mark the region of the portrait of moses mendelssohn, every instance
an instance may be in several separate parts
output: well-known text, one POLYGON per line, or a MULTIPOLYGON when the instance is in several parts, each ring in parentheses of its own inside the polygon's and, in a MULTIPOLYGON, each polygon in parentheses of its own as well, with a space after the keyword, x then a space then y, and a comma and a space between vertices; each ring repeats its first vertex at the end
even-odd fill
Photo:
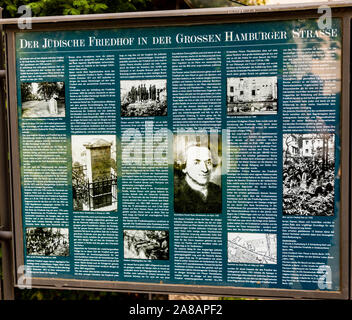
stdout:
POLYGON ((197 144, 192 144, 185 147, 183 161, 179 160, 175 162, 174 179, 174 209, 175 213, 221 213, 222 208, 221 183, 221 168, 219 163, 217 163, 212 150, 208 146, 197 144))

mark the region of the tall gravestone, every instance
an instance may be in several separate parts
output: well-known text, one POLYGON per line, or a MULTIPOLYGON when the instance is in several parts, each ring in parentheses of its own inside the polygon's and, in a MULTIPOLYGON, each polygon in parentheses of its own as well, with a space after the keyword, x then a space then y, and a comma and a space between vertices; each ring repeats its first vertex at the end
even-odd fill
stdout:
POLYGON ((103 139, 97 139, 92 142, 84 145, 86 149, 87 177, 90 184, 90 188, 89 192, 90 198, 89 202, 91 208, 95 209, 102 208, 108 206, 112 204, 112 196, 111 173, 111 149, 112 143, 107 141, 103 139))

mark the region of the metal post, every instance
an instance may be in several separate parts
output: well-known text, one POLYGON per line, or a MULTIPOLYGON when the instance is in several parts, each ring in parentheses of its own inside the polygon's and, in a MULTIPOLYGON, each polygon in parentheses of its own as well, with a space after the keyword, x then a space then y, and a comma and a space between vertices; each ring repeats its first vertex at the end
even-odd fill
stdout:
MULTIPOLYGON (((9 205, 9 176, 8 157, 6 115, 7 117, 6 106, 6 77, 5 64, 4 41, 4 36, 2 30, 2 26, 0 26, 0 94, 0 172, 0 239, 2 254, 2 294, 0 291, 0 299, 10 300, 14 300, 14 284, 13 269, 11 219, 9 205)), ((0 7, 0 19, 2 16, 2 10, 0 7)))
POLYGON ((14 300, 14 286, 13 282, 12 261, 11 239, 6 239, 6 241, 1 241, 2 245, 1 247, 2 253, 2 261, 3 289, 3 293, 2 291, 3 296, 0 299, 9 300, 14 300))
MULTIPOLYGON (((2 290, 2 278, 0 275, 0 302, 3 298, 1 297, 3 297, 2 290)), ((0 245, 0 253, 1 251, 1 243, 0 245)), ((1 271, 1 266, 0 268, 0 273, 1 271)), ((1 224, 1 220, 0 222, 1 224)))

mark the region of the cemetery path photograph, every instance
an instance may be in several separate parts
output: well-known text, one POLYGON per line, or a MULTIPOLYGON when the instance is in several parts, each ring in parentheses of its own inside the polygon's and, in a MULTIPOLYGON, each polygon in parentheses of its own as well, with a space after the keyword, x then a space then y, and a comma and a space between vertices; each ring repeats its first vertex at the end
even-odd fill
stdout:
POLYGON ((64 82, 34 82, 30 83, 26 82, 21 82, 21 92, 22 114, 22 118, 30 118, 53 117, 65 117, 65 87, 64 82))

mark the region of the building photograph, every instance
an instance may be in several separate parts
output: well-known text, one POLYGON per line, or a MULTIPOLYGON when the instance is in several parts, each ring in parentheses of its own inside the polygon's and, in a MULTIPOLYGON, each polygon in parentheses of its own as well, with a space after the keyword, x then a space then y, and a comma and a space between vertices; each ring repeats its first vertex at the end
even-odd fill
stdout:
POLYGON ((71 137, 72 149, 72 177, 73 199, 73 207, 74 211, 117 211, 117 175, 116 152, 116 136, 112 135, 74 135, 71 137))
POLYGON ((334 134, 324 133, 316 133, 312 134, 283 134, 283 215, 290 215, 313 216, 334 216, 334 191, 335 169, 335 138, 334 134))
POLYGON ((166 79, 157 79, 155 80, 124 80, 120 82, 121 100, 121 117, 137 117, 160 116, 167 116, 167 85, 166 79))
POLYGON ((277 82, 277 76, 273 77, 254 77, 232 78, 227 78, 227 116, 252 115, 273 115, 277 114, 278 103, 277 82))

